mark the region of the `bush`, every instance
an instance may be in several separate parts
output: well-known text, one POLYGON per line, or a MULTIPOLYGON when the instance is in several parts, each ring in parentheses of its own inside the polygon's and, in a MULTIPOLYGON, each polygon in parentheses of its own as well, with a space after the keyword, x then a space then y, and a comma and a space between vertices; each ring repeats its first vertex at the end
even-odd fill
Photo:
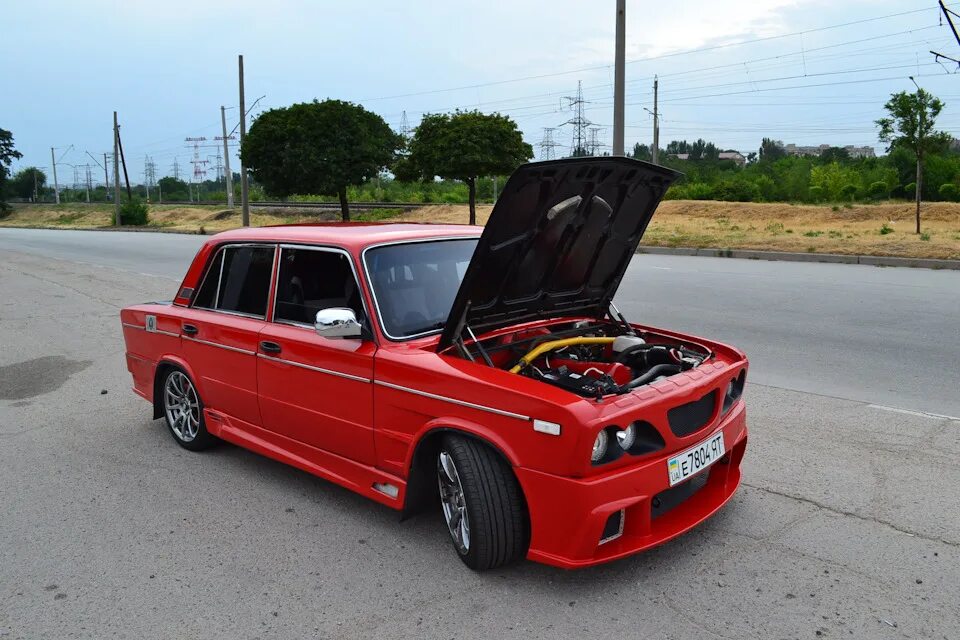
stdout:
POLYGON ((949 183, 945 183, 940 186, 938 190, 939 195, 943 200, 950 201, 957 201, 960 196, 960 190, 955 184, 949 183))
MULTIPOLYGON (((121 223, 123 225, 143 226, 148 224, 148 206, 137 198, 133 198, 122 203, 120 207, 121 223)), ((115 216, 112 223, 116 224, 115 216)))
POLYGON ((858 190, 858 186, 854 184, 847 184, 840 188, 840 193, 843 197, 848 199, 853 200, 858 190))
POLYGON ((735 179, 722 182, 715 190, 715 197, 724 201, 747 202, 754 202, 760 200, 760 190, 756 184, 745 180, 739 180, 735 179))
POLYGON ((868 192, 870 197, 877 200, 885 198, 889 198, 890 190, 887 184, 881 181, 875 181, 869 185, 868 192))
POLYGON ((810 187, 808 191, 809 199, 813 202, 819 202, 823 201, 824 197, 824 192, 823 187, 816 185, 810 187))
POLYGON ((894 232, 894 229, 891 227, 886 223, 884 223, 880 229, 879 233, 882 235, 886 235, 894 232))
POLYGON ((904 198, 914 198, 916 193, 916 185, 915 181, 907 184, 903 187, 904 198))

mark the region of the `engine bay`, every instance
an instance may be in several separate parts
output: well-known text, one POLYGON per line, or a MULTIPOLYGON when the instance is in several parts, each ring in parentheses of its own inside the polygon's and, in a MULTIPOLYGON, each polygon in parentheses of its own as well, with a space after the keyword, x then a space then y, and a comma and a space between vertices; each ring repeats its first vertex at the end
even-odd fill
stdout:
MULTIPOLYGON (((522 330, 475 343, 476 354, 490 365, 561 388, 581 396, 600 399, 609 395, 625 394, 636 388, 699 366, 713 355, 705 346, 678 341, 670 336, 635 330, 625 322, 581 320, 574 322, 522 330)), ((473 353, 467 351, 464 355, 475 360, 473 353)))

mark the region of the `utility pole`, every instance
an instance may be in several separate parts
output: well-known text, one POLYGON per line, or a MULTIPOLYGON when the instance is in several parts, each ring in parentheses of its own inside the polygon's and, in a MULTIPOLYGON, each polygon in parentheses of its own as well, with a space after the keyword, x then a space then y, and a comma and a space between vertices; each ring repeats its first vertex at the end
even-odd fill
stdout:
POLYGON ((657 165, 658 161, 659 147, 659 122, 658 99, 658 79, 655 74, 653 89, 654 87, 654 103, 653 118, 654 122, 652 155, 652 162, 657 165))
POLYGON ((249 210, 248 191, 249 187, 247 174, 244 162, 242 156, 242 147, 246 133, 246 117, 244 93, 244 80, 243 55, 238 55, 239 73, 239 99, 240 121, 240 135, 241 157, 240 163, 241 183, 242 223, 245 227, 250 225, 249 210))
POLYGON ((121 223, 120 198, 119 173, 119 133, 117 117, 117 112, 113 111, 114 145, 113 157, 114 163, 114 194, 115 216, 115 225, 120 227, 121 223))
POLYGON ((225 107, 221 105, 221 114, 223 138, 223 148, 226 177, 227 207, 234 208, 234 198, 232 182, 232 175, 230 167, 228 141, 228 136, 226 127, 225 112, 225 107))
POLYGON ((615 66, 614 77, 614 109, 613 142, 612 155, 617 156, 624 156, 625 99, 625 0, 617 0, 616 15, 615 66))
POLYGON ((51 151, 52 165, 55 188, 55 203, 59 205, 60 203, 60 198, 58 182, 56 169, 56 165, 55 152, 53 147, 51 147, 51 151))

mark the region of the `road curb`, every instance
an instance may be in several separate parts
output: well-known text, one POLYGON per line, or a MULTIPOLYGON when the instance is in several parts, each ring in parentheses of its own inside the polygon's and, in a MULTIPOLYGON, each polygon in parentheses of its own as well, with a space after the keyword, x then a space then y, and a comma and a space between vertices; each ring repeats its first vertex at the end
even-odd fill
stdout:
POLYGON ((817 253, 803 253, 749 250, 671 247, 639 246, 636 253, 690 256, 717 257, 758 260, 858 264, 885 267, 901 267, 960 270, 960 260, 853 255, 817 253))

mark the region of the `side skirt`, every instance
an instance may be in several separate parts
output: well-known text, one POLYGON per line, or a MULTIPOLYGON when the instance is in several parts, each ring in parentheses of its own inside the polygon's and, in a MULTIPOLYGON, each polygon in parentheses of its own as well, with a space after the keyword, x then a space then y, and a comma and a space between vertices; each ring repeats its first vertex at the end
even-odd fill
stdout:
POLYGON ((302 443, 210 409, 204 409, 207 428, 214 435, 246 449, 297 468, 346 488, 396 510, 402 509, 406 490, 406 481, 376 469, 302 443), (373 487, 379 485, 389 485, 396 488, 395 497, 373 487))

